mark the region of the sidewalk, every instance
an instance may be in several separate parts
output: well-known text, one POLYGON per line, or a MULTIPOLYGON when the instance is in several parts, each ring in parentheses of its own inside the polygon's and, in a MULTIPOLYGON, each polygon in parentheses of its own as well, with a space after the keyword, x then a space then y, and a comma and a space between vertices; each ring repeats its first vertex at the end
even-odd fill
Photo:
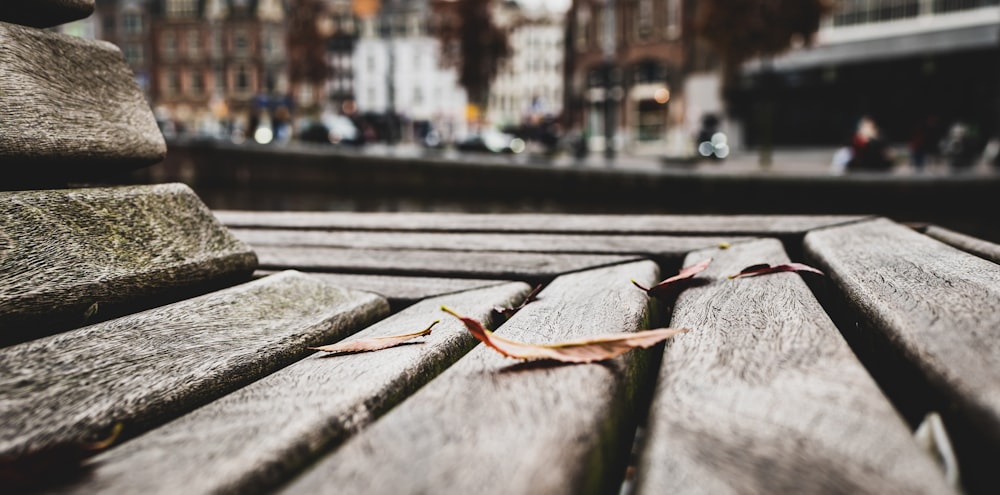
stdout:
MULTIPOLYGON (((651 156, 641 156, 619 155, 611 163, 611 168, 643 170, 667 170, 684 171, 707 175, 759 175, 820 176, 843 175, 832 170, 831 163, 836 148, 781 148, 773 150, 770 167, 761 167, 759 152, 755 150, 744 150, 735 152, 724 160, 717 161, 707 159, 688 162, 681 160, 672 160, 651 156)), ((979 163, 970 169, 956 172, 944 163, 929 164, 924 171, 918 172, 905 159, 901 159, 888 174, 895 176, 921 176, 936 177, 957 175, 990 176, 1000 175, 1000 172, 984 162, 979 163)), ((592 153, 581 162, 565 155, 557 158, 551 162, 554 166, 566 167, 581 166, 591 168, 609 168, 609 163, 601 153, 592 153)), ((866 174, 883 174, 868 172, 866 174)))

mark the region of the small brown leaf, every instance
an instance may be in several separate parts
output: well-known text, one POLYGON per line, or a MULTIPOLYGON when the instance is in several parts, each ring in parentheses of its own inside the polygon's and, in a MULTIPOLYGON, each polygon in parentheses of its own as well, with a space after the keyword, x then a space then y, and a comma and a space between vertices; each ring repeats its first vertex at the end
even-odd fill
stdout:
POLYGON ((760 264, 752 265, 743 269, 739 273, 729 276, 730 279, 741 277, 755 276, 783 272, 806 272, 815 273, 821 275, 825 275, 823 272, 813 267, 799 263, 790 263, 775 265, 764 264, 760 264))
POLYGON ((369 338, 342 342, 319 347, 311 347, 308 349, 345 354, 380 350, 398 346, 414 338, 429 335, 433 326, 441 322, 437 319, 425 329, 418 332, 393 336, 369 338))
POLYGON ((0 491, 10 490, 19 491, 38 488, 43 486, 54 485, 79 475, 84 469, 84 461, 110 447, 119 437, 123 428, 122 423, 116 423, 108 437, 92 443, 82 443, 76 442, 55 444, 17 456, 0 456, 0 491))
POLYGON ((713 262, 711 257, 694 265, 681 269, 678 274, 669 278, 650 288, 647 288, 633 280, 632 283, 637 287, 647 292, 648 296, 666 299, 673 298, 685 288, 690 285, 690 279, 707 268, 713 262))
POLYGON ((442 306, 442 310, 458 318, 477 339, 506 357, 525 360, 547 359, 567 363, 587 363, 611 359, 635 348, 647 348, 679 333, 686 333, 687 329, 664 328, 630 333, 599 336, 583 340, 552 344, 531 344, 516 341, 497 336, 476 320, 462 316, 449 308, 442 306))
POLYGON ((544 285, 538 284, 528 295, 522 303, 516 307, 504 307, 498 306, 494 308, 495 312, 503 315, 508 319, 527 305, 537 299, 537 295, 544 285))

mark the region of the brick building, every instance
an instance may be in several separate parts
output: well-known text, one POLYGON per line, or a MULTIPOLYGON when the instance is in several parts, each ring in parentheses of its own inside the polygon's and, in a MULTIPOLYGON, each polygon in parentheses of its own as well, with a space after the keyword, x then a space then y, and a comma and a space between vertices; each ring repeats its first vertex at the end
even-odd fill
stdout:
POLYGON ((153 62, 150 77, 150 92, 160 117, 167 118, 186 128, 194 125, 199 131, 212 134, 221 131, 216 128, 218 122, 231 122, 244 129, 251 128, 260 115, 275 111, 276 106, 283 105, 288 88, 286 64, 285 8, 281 0, 154 0, 151 5, 151 49, 153 62))
POLYGON ((583 131, 588 137, 590 150, 606 150, 609 135, 616 150, 636 154, 681 155, 690 153, 689 135, 692 131, 686 121, 685 85, 688 74, 696 68, 694 35, 691 26, 695 2, 687 0, 574 0, 567 14, 566 39, 566 122, 568 126, 583 131))

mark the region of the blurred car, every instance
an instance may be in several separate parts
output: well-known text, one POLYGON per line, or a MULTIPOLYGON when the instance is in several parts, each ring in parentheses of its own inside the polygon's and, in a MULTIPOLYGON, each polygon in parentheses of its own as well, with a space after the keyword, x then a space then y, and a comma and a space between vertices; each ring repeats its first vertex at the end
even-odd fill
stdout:
POLYGON ((509 134, 504 133, 493 129, 487 129, 468 136, 456 143, 455 148, 460 151, 471 152, 484 152, 517 154, 523 152, 525 148, 525 142, 521 139, 509 134))
POLYGON ((308 121, 300 128, 299 139, 304 142, 324 144, 349 144, 354 145, 363 143, 362 136, 352 121, 347 116, 326 114, 315 120, 308 121))

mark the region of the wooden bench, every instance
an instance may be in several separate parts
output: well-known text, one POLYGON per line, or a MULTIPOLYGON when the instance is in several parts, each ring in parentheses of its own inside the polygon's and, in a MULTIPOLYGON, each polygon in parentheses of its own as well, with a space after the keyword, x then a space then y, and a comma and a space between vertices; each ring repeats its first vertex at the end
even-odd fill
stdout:
MULTIPOLYGON (((39 147, 38 132, 74 139, 80 114, 100 116, 106 94, 77 98, 71 116, 49 111, 35 128, 0 119, 0 142, 0 157, 27 170, 5 189, 54 188, 0 194, 0 493, 203 493, 216 492, 355 493, 995 493, 1000 485, 1000 273, 991 244, 929 226, 922 233, 883 218, 863 216, 730 216, 376 213, 209 212, 185 185, 65 189, 68 183, 147 164, 160 144, 142 127, 119 124, 153 119, 143 103, 119 106, 118 115, 101 117, 114 128, 78 157, 59 138, 39 147), (594 364, 565 365, 511 360, 478 343, 442 305, 480 321, 506 338, 545 344, 669 325, 691 330, 660 345, 594 364), (415 332, 438 320, 428 337, 378 352, 333 356, 308 350, 321 344, 415 332), (640 290, 708 257, 714 260, 678 297, 661 301, 640 290), (729 279, 748 265, 808 261, 827 275, 788 273, 729 279), (524 302, 538 283, 538 297, 508 319, 495 310, 524 302)), ((0 23, 0 45, 18 45, 23 36, 80 60, 100 54, 115 78, 130 77, 114 47, 0 23)), ((40 66, 29 51, 11 59, 0 49, 0 91, 7 92, 40 66)), ((31 99, 45 87, 18 100, 0 99, 0 117, 49 107, 59 99, 31 99)), ((133 101, 137 89, 119 81, 120 101, 133 101)))

